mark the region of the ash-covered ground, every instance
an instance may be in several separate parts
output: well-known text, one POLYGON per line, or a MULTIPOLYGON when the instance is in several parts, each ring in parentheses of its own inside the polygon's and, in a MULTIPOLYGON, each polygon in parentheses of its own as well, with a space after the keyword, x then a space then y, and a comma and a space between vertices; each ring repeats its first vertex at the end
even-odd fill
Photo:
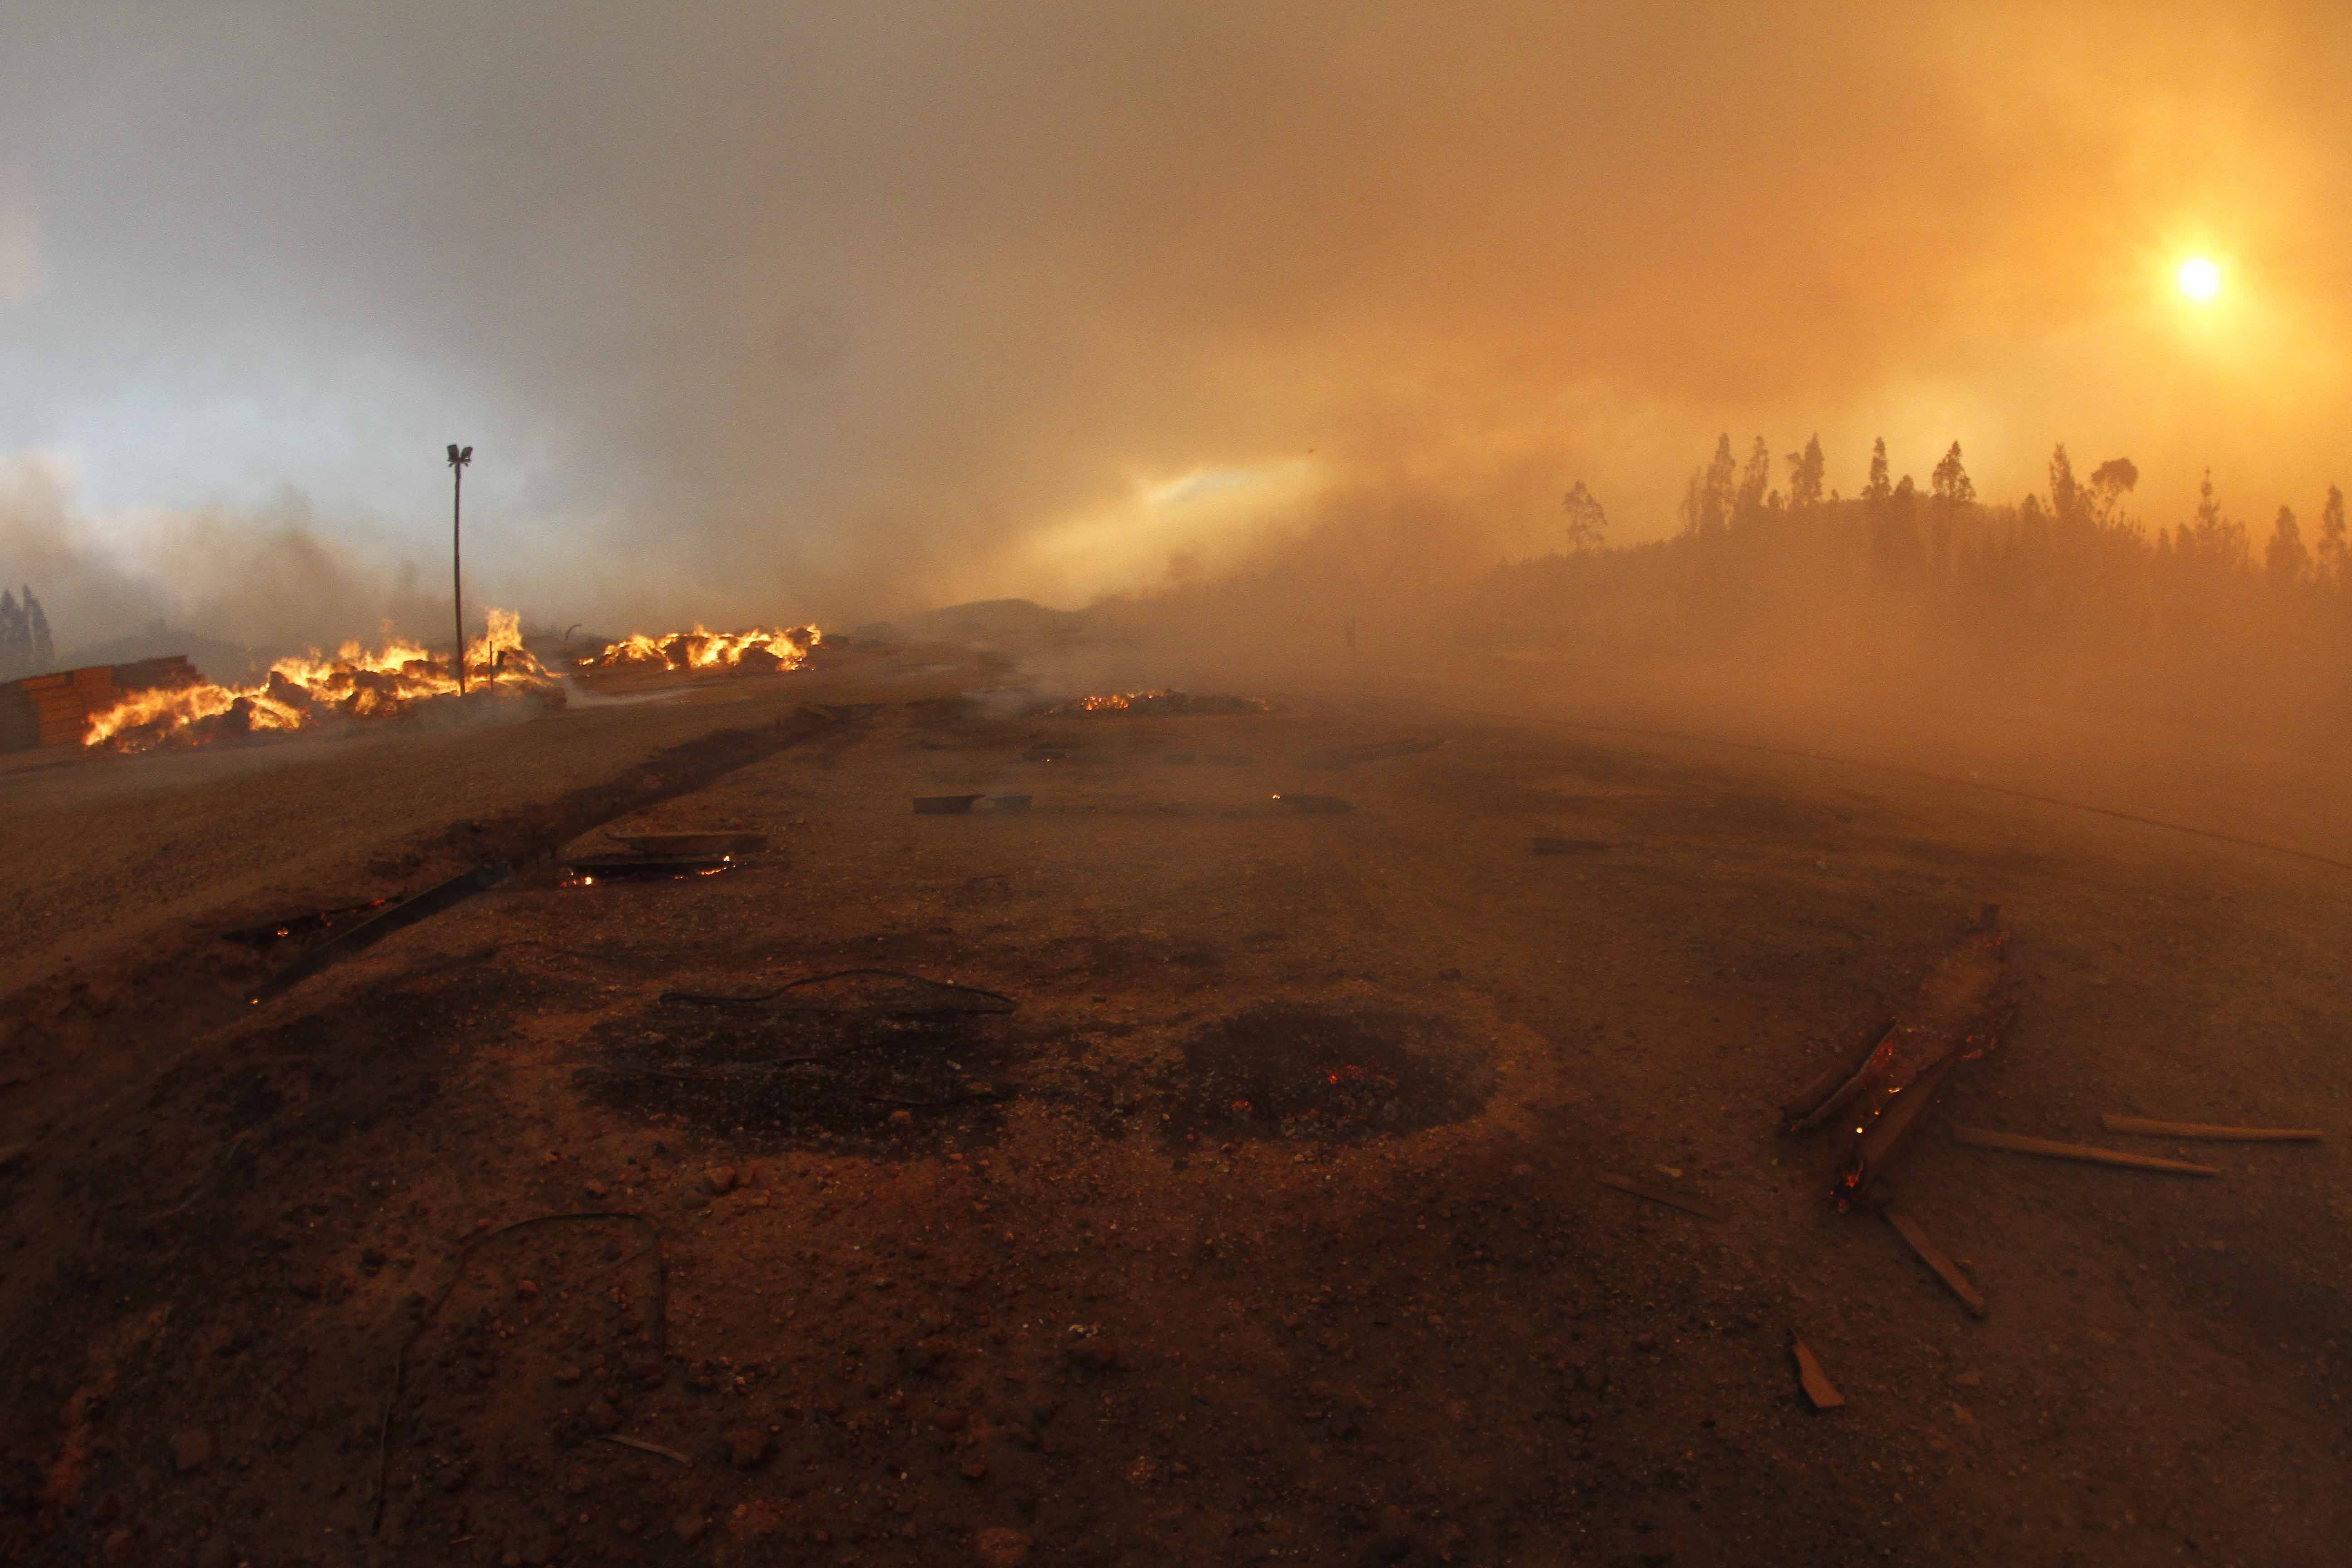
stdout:
POLYGON ((14 909, 0 1046, 0 1558, 20 1563, 2327 1563, 2348 1537, 2345 954, 2352 877, 2328 866, 1884 771, 1272 691, 1276 710, 1051 713, 983 662, 866 652, 811 670, 512 727, 54 767, 0 779, 14 909), (1836 1142, 1780 1137, 1777 1107, 1887 1019, 1987 901, 2003 907, 2014 1025, 1951 1081, 1895 1192, 1983 1290, 1990 1316, 1969 1318, 1882 1220, 1832 1205, 1836 1142), (2063 1164, 1953 1144, 1953 1122, 2111 1146, 2100 1114, 2326 1127, 2319 1146, 2128 1144, 2219 1165, 2216 1180, 2063 1164), (406 892, 495 858, 513 878, 256 1005, 246 996, 309 940, 226 942, 223 933, 406 892), (562 862, 648 833, 765 834, 768 845, 719 875, 568 886, 562 862), (1817 1413, 1799 1392, 1790 1338, 1814 1350, 1848 1403, 1817 1413), (1605 1173, 1691 1201, 1708 1219, 1599 1184, 1605 1173), (913 798, 966 795, 971 814, 917 815, 913 798))

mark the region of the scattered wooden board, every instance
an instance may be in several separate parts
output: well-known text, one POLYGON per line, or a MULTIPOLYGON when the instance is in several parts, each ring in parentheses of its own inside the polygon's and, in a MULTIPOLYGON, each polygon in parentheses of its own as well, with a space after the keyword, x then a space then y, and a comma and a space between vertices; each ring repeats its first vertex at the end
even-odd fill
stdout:
POLYGON ((642 1452, 667 1458, 691 1468, 692 1461, 689 1457, 674 1449, 625 1436, 608 1434, 603 1438, 607 1442, 642 1452))
POLYGON ((1845 1400, 1831 1381, 1816 1357, 1801 1339, 1791 1339, 1791 1349, 1799 1372, 1801 1388, 1816 1410, 1825 1410, 1843 1406, 1845 1400))
POLYGON ((1952 1129, 1956 1141, 1968 1144, 2060 1159, 2186 1174, 2214 1176, 2221 1173, 2214 1167, 2101 1148, 2063 1142, 1957 1125, 1952 1129))
POLYGON ((1938 1248, 1914 1219, 1904 1211, 1890 1205, 1884 1211, 1885 1217, 1914 1251, 1960 1300, 1971 1315, 1981 1318, 1989 1314, 1986 1302, 1952 1259, 1938 1248))
POLYGON ((1594 1180, 1605 1186, 1704 1218, 1719 1222, 1725 1218, 1723 1215, 1695 1201, 1680 1195, 1659 1191, 1612 1173, 1595 1173, 1594 1180))
POLYGON ((2324 1135, 2318 1129, 2285 1129, 2241 1127, 2163 1121, 2106 1113, 2101 1120, 2105 1131, 2191 1140, 2233 1142, 2320 1142, 2324 1135))

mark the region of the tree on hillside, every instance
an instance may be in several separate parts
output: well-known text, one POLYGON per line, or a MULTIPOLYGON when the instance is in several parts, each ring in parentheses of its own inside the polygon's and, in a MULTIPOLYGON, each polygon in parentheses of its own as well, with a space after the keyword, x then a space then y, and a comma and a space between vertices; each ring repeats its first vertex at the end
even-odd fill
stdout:
POLYGON ((1578 479, 1563 500, 1567 518, 1567 542, 1570 553, 1580 554, 1601 548, 1605 539, 1607 521, 1602 504, 1590 492, 1584 481, 1578 479))
POLYGON ((2321 513, 2317 555, 2317 570, 2325 579, 2340 586, 2352 587, 2352 582, 2347 582, 2347 549, 2345 498, 2340 487, 2331 484, 2321 513))
POLYGON ((2266 574, 2273 586, 2285 587, 2300 582, 2309 570, 2310 555, 2303 542, 2298 522, 2290 508, 2283 504, 2279 509, 2265 554, 2266 574))
POLYGON ((2051 493, 2051 510, 2053 520, 2062 526, 2086 526, 2091 520, 2082 489, 2074 476, 2070 458, 2063 444, 2060 442, 2053 449, 2048 470, 2051 493))
POLYGON ((1720 434, 1714 456, 1703 470, 1694 470, 1681 509, 1685 533, 1707 534, 1720 531, 1730 520, 1738 466, 1732 453, 1727 433, 1720 434))
POLYGON ((31 643, 29 626, 12 593, 0 589, 0 679, 12 679, 28 670, 31 661, 31 643))
POLYGON ((1867 481, 1859 497, 1867 506, 1885 502, 1892 494, 1889 466, 1885 440, 1882 437, 1874 439, 1867 481))
POLYGON ((2251 553, 2245 525, 2227 518, 2223 513, 2208 468, 2200 485, 2200 500, 2193 523, 2184 524, 2175 536, 2175 556, 2213 567, 2235 570, 2247 565, 2251 553))
POLYGON ((1822 499, 1825 470, 1825 460, 1816 435, 1811 437, 1802 452, 1788 454, 1786 458, 1790 470, 1789 507, 1793 510, 1818 504, 1822 499))
POLYGON ((1934 500, 1941 507, 1948 509, 1969 504, 1976 499, 1973 485, 1963 467, 1960 444, 1955 440, 1931 474, 1931 491, 1934 500))
POLYGON ((33 665, 36 669, 46 670, 55 663, 55 655, 51 628, 45 612, 27 584, 23 588, 23 608, 33 665))
POLYGON ((2136 465, 2127 458, 2118 458, 2103 463, 2093 473, 2088 489, 2091 510, 2095 521, 2102 529, 2124 526, 2126 521, 2119 514, 2122 497, 2136 489, 2138 474, 2136 465))
POLYGON ((1771 465, 1769 448, 1764 438, 1759 435, 1756 437, 1738 484, 1734 508, 1734 517, 1740 521, 1753 521, 1767 509, 1771 465))

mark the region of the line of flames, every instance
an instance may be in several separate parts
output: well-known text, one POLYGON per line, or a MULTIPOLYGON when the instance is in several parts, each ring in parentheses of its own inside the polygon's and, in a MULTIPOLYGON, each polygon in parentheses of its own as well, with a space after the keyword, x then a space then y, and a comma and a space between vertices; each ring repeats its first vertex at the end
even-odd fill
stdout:
POLYGON ((579 660, 583 670, 656 667, 687 669, 732 668, 746 662, 763 663, 772 659, 774 669, 793 669, 802 666, 823 636, 815 625, 731 633, 713 632, 698 624, 692 630, 655 637, 638 633, 608 645, 602 653, 579 660))
MULTIPOLYGON (((205 683, 136 691, 91 719, 84 745, 138 752, 170 743, 199 743, 225 733, 290 731, 333 721, 388 717, 419 701, 457 694, 458 684, 449 658, 405 639, 394 639, 379 650, 366 650, 357 641, 347 642, 331 657, 316 651, 276 660, 262 684, 241 687, 205 683)), ((465 658, 467 687, 553 690, 556 679, 522 645, 519 615, 492 608, 485 635, 468 644, 465 658)))
MULTIPOLYGON (((208 682, 134 691, 90 720, 84 745, 134 752, 169 744, 198 744, 229 736, 299 731, 325 723, 388 717, 423 701, 456 696, 459 687, 450 658, 410 640, 394 638, 374 651, 347 641, 331 657, 316 651, 277 660, 259 685, 227 686, 208 682)), ((576 663, 581 673, 635 668, 726 669, 748 666, 786 670, 801 668, 823 636, 816 626, 716 634, 698 624, 691 632, 630 636, 576 663)), ((518 614, 494 608, 488 612, 486 634, 469 642, 465 656, 467 689, 560 695, 559 679, 524 647, 518 614)))

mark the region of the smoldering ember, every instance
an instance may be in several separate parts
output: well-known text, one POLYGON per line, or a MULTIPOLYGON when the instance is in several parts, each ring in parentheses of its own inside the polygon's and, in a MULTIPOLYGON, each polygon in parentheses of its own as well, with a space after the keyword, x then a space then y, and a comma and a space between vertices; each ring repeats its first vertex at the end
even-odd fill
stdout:
POLYGON ((677 1564, 1070 1565, 2338 1564, 2351 1534, 2352 586, 2340 110, 2352 35, 2327 7, 452 7, 0 16, 0 1563, 226 1568, 677 1564))

